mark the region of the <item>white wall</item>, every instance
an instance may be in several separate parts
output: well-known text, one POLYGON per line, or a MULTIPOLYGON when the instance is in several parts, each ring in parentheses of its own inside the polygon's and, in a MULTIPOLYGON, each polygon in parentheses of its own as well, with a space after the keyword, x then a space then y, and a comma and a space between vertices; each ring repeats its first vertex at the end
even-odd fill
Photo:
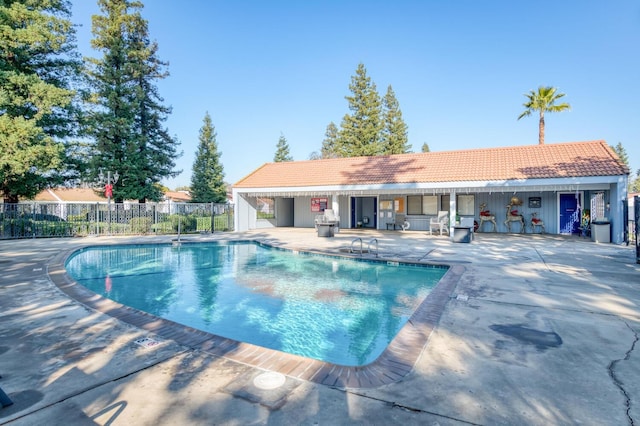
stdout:
POLYGON ((256 203, 256 198, 246 198, 237 194, 234 194, 235 206, 234 210, 235 214, 235 230, 241 232, 256 228, 256 220, 257 216, 256 203))

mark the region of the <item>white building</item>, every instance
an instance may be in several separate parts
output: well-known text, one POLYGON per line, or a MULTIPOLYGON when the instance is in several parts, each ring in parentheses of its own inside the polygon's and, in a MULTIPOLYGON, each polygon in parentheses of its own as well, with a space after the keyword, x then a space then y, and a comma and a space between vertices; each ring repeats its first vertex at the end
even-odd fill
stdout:
MULTIPOLYGON (((495 217, 497 232, 519 231, 520 224, 506 223, 507 214, 515 209, 523 218, 530 233, 532 213, 545 222, 546 233, 561 234, 579 233, 584 216, 591 217, 591 210, 611 222, 611 242, 622 243, 625 227, 622 201, 627 199, 628 169, 605 141, 580 142, 438 152, 271 163, 266 163, 232 186, 236 206, 235 227, 237 231, 269 227, 313 227, 315 217, 325 209, 333 209, 340 218, 340 226, 345 229, 360 226, 385 230, 398 214, 403 214, 410 225, 410 231, 428 231, 430 219, 443 210, 449 211, 449 218, 472 218, 479 227, 481 205, 495 217), (258 211, 258 205, 264 208, 266 198, 272 200, 273 211, 258 211), (511 203, 514 198, 522 203, 516 206, 511 203)), ((492 227, 484 222, 478 232, 492 231, 492 227)))

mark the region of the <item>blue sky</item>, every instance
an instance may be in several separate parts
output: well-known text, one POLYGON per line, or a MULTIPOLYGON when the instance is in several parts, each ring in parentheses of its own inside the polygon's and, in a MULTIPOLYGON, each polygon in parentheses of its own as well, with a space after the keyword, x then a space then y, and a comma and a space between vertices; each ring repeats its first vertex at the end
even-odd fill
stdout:
MULTIPOLYGON (((227 182, 234 183, 264 163, 272 161, 280 134, 286 137, 294 160, 304 160, 320 148, 328 124, 333 121, 337 126, 348 111, 349 82, 361 62, 382 96, 391 84, 409 129, 409 142, 417 153, 425 142, 434 151, 538 144, 538 116, 517 119, 527 98, 523 95, 541 85, 558 87, 572 107, 571 111, 546 115, 546 143, 605 139, 611 146, 621 142, 629 155, 633 173, 640 168, 640 5, 636 0, 526 1, 390 1, 282 1, 146 0, 142 15, 149 22, 150 36, 159 43, 159 58, 169 62, 170 77, 157 83, 161 94, 173 111, 166 123, 171 134, 176 135, 184 152, 176 167, 184 171, 176 178, 162 182, 171 188, 190 184, 191 172, 205 111, 211 114, 227 182)), ((94 0, 73 0, 73 21, 78 24, 78 47, 84 56, 98 56, 90 49, 91 16, 99 11, 94 0)))

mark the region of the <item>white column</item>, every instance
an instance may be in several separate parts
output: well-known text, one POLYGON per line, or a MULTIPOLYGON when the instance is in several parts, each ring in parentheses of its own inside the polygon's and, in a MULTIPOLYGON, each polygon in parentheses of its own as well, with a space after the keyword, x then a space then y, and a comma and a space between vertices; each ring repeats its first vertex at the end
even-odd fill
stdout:
POLYGON ((450 192, 449 221, 449 236, 452 241, 453 239, 453 228, 455 224, 457 212, 457 199, 455 190, 450 192))

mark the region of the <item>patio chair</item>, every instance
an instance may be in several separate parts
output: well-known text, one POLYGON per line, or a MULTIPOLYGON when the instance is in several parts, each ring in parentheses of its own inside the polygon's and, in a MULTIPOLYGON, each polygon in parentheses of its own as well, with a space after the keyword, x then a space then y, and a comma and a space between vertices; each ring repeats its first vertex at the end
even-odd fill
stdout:
POLYGON ((449 221, 448 217, 449 213, 448 211, 439 211, 438 216, 430 218, 429 229, 430 235, 432 235, 434 229, 438 229, 441 236, 444 230, 448 235, 449 231, 449 221))

